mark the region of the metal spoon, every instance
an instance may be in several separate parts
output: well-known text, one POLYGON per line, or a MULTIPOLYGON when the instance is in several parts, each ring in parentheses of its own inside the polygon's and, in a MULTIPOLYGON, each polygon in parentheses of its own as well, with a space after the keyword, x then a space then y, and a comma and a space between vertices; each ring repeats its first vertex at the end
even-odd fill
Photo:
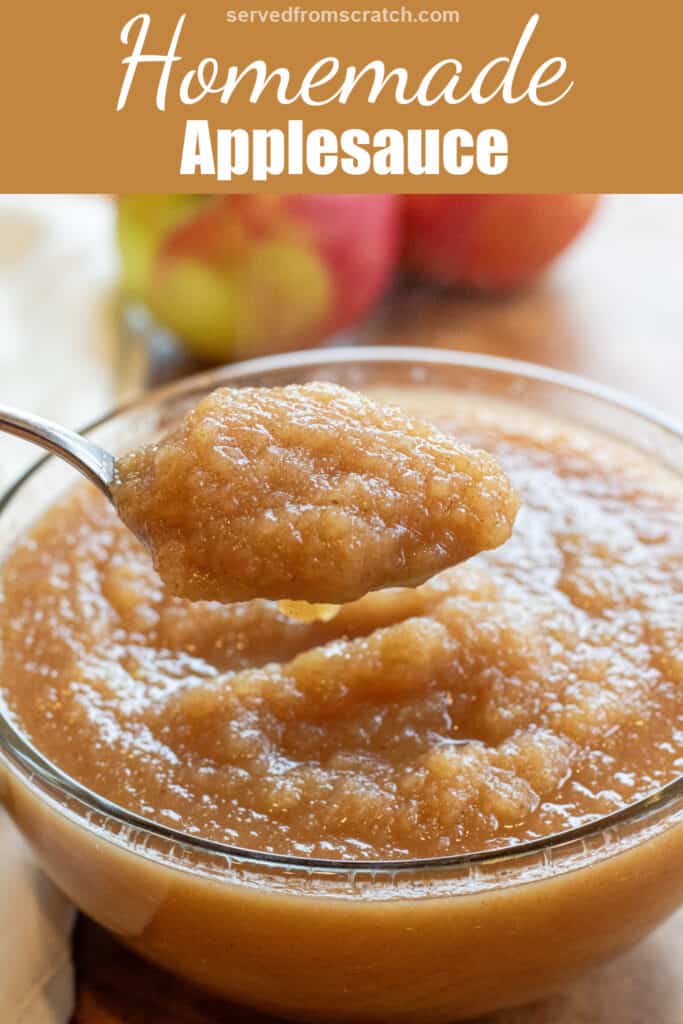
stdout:
POLYGON ((0 431, 4 431, 31 442, 62 458, 98 487, 113 504, 112 486, 116 476, 116 461, 113 455, 93 442, 64 427, 32 414, 0 405, 0 431))
MULTIPOLYGON (((99 488, 111 503, 115 505, 112 489, 116 476, 116 460, 112 454, 92 441, 60 425, 33 414, 0 405, 0 430, 35 444, 63 459, 99 488)), ((334 616, 339 609, 337 605, 322 604, 314 605, 304 601, 283 602, 283 611, 292 618, 307 621, 318 619, 326 621, 334 616)))

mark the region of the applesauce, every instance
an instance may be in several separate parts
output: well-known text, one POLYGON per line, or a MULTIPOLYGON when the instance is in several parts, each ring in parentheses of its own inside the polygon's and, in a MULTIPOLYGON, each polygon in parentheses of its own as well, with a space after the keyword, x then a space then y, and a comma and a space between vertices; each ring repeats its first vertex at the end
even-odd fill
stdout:
POLYGON ((508 543, 445 572, 418 588, 369 594, 326 622, 294 622, 266 600, 228 606, 173 597, 163 588, 147 554, 100 495, 83 486, 61 501, 20 541, 3 567, 3 692, 13 718, 39 749, 70 775, 125 808, 198 837, 275 854, 364 859, 438 856, 505 847, 572 828, 630 804, 676 777, 683 765, 683 614, 683 492, 678 478, 626 447, 563 422, 508 406, 416 388, 373 393, 384 403, 432 420, 441 431, 496 455, 522 497, 522 511, 508 543))
POLYGON ((210 394, 161 440, 136 449, 119 459, 113 493, 119 515, 148 548, 166 588, 178 596, 227 603, 262 598, 341 604, 387 586, 413 586, 482 550, 499 546, 509 537, 518 507, 518 498, 492 455, 462 446, 457 439, 391 405, 382 407, 361 394, 324 381, 280 388, 220 388, 210 394))
MULTIPOLYGON (((542 997, 641 938, 683 902, 683 789, 679 779, 646 804, 637 804, 568 835, 543 838, 531 845, 492 843, 484 853, 421 863, 396 861, 386 866, 357 857, 320 862, 219 848, 176 827, 142 821, 56 776, 39 754, 30 751, 6 710, 0 717, 0 797, 50 875, 78 906, 137 952, 223 996, 294 1020, 387 1024, 445 1024, 542 997)), ((527 419, 527 409, 562 411, 651 453, 653 475, 660 478, 660 457, 673 468, 663 473, 670 494, 683 476, 683 433, 654 416, 592 391, 590 385, 531 367, 447 352, 382 348, 307 354, 224 369, 209 377, 186 381, 115 415, 92 432, 96 441, 118 453, 162 434, 216 384, 276 385, 323 377, 364 389, 376 383, 443 387, 443 408, 434 417, 450 419, 471 401, 469 389, 483 396, 479 406, 500 409, 496 395, 507 394, 515 402, 508 419, 527 419)), ((31 518, 46 509, 70 471, 51 458, 8 497, 0 513, 0 541, 6 559, 31 518)), ((276 656, 280 636, 262 629, 263 657, 276 656)), ((97 599, 83 609, 91 624, 107 604, 97 599)), ((532 560, 539 576, 544 555, 540 544, 532 560)), ((300 627, 281 617, 290 636, 301 636, 300 627)), ((576 436, 582 431, 554 419, 553 424, 576 436)), ((472 570, 490 556, 485 554, 457 571, 472 570)), ((589 435, 600 450, 604 434, 589 435)), ((524 509, 514 531, 526 528, 524 509)), ((651 580, 654 603, 660 577, 651 580)), ((402 400, 408 409, 411 395, 402 390, 402 400)), ((393 591, 373 596, 390 601, 393 591)), ((86 571, 84 594, 92 586, 86 571)), ((549 579, 558 570, 550 560, 549 579)))

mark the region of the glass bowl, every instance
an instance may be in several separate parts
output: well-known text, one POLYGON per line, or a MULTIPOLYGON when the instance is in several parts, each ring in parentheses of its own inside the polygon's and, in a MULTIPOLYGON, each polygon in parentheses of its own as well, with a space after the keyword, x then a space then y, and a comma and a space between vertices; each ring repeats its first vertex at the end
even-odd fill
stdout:
MULTIPOLYGON (((294 1020, 438 1023, 463 1019, 544 996, 641 938, 683 901, 683 779, 677 779, 648 798, 577 829, 501 850, 422 860, 355 862, 268 855, 195 838, 120 808, 65 775, 31 746, 6 716, 0 715, 0 796, 48 874, 82 910, 143 956, 229 999, 294 1020)), ((88 432, 96 441, 117 453, 155 437, 215 386, 276 385, 327 378, 348 386, 417 385, 505 398, 591 426, 649 453, 683 476, 683 435, 680 428, 632 400, 576 378, 515 361, 424 349, 367 348, 315 351, 243 363, 184 380, 104 419, 88 432)), ((16 484, 0 503, 0 557, 4 558, 17 536, 73 481, 71 469, 48 457, 16 484)))

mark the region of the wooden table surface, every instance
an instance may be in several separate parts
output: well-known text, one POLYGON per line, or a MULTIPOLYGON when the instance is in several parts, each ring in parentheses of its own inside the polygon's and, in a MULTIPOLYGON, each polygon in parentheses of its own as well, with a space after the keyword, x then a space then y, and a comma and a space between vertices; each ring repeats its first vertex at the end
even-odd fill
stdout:
MULTIPOLYGON (((408 287, 395 294, 364 334, 374 340, 397 344, 423 344, 497 354, 541 362, 593 378, 636 394, 669 413, 683 415, 683 197, 615 197, 606 201, 592 226, 538 288, 514 298, 488 302, 408 287)), ((565 993, 542 1005, 496 1015, 489 1024, 683 1024, 683 912, 631 953, 589 976, 565 993)), ((264 1021, 262 1017, 206 998, 124 951, 92 923, 81 920, 74 937, 79 989, 76 1024, 220 1024, 264 1021)), ((148 375, 151 382, 178 369, 162 352, 150 360, 148 375)))

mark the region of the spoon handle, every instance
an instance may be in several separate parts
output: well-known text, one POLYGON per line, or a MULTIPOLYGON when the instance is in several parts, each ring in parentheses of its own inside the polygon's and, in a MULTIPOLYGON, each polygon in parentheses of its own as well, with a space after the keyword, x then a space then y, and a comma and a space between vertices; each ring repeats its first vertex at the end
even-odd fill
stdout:
POLYGON ((115 477, 115 460, 113 455, 93 442, 66 428, 43 418, 23 411, 0 405, 0 430, 29 441, 55 454, 69 463, 92 482, 112 501, 111 486, 115 477))

